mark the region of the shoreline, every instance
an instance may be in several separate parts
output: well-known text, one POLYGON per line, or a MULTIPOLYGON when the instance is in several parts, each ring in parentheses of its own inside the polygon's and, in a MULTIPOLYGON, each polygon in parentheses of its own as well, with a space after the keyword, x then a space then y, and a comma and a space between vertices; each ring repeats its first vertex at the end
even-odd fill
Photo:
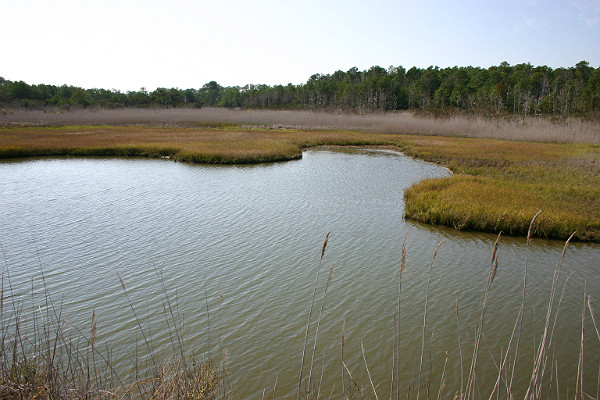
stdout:
POLYGON ((527 236, 532 216, 542 209, 542 214, 534 231, 534 236, 563 240, 576 231, 575 241, 600 242, 600 156, 600 146, 589 144, 564 144, 431 136, 362 133, 350 131, 316 131, 244 129, 238 127, 216 128, 177 128, 101 125, 82 126, 0 128, 0 159, 67 156, 86 157, 138 157, 168 159, 174 161, 211 164, 251 164, 288 161, 301 158, 303 150, 336 149, 359 149, 391 151, 445 168, 452 176, 420 181, 405 192, 406 218, 434 225, 444 225, 457 229, 520 236, 527 236))
POLYGON ((377 145, 355 146, 351 145, 347 146, 333 145, 318 145, 320 146, 308 147, 302 150, 319 150, 338 149, 342 150, 346 149, 363 150, 377 150, 391 152, 425 163, 437 166, 444 169, 452 175, 453 177, 454 173, 450 168, 445 165, 442 165, 435 162, 429 161, 416 157, 409 155, 402 151, 402 149, 397 146, 391 145, 377 145))

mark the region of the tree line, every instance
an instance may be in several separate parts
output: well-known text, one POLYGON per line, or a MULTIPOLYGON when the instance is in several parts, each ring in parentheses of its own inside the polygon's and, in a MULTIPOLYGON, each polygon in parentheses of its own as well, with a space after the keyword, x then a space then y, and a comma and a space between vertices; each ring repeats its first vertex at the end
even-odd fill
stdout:
POLYGON ((581 115, 600 110, 600 68, 592 68, 587 61, 581 61, 572 67, 555 69, 545 66, 533 66, 529 63, 512 66, 505 62, 488 68, 475 67, 425 68, 413 67, 407 70, 403 66, 384 68, 377 66, 361 71, 354 67, 345 72, 340 70, 330 74, 313 74, 306 83, 295 85, 252 85, 223 87, 213 80, 198 89, 159 88, 150 92, 143 88, 138 91, 122 92, 118 90, 88 89, 72 86, 30 85, 22 81, 10 81, 0 77, 0 103, 25 107, 53 106, 106 107, 201 107, 205 106, 274 109, 334 110, 361 112, 404 110, 438 110, 453 109, 492 113, 517 113, 525 115, 581 115))

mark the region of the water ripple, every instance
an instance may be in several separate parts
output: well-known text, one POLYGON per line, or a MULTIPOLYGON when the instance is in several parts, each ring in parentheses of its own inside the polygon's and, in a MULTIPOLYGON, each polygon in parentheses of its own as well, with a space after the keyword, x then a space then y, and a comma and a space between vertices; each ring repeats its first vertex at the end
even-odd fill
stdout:
MULTIPOLYGON (((45 309, 46 290, 70 326, 89 333, 92 311, 98 316, 98 338, 114 347, 116 367, 128 370, 133 348, 143 349, 138 323, 150 334, 157 352, 170 350, 173 327, 165 321, 174 317, 198 355, 228 349, 231 382, 241 398, 256 397, 277 377, 281 394, 294 393, 313 290, 316 294, 312 319, 322 318, 317 349, 319 368, 325 364, 327 383, 339 376, 341 328, 345 324, 347 364, 361 378, 361 341, 365 345, 373 375, 380 383, 389 378, 396 306, 400 300, 399 332, 404 380, 410 383, 419 359, 426 284, 429 277, 427 342, 432 344, 432 357, 437 361, 449 350, 448 370, 458 371, 456 308, 467 338, 476 322, 488 273, 495 236, 427 226, 403 220, 403 190, 424 177, 449 175, 444 169, 387 152, 355 152, 307 151, 299 161, 270 165, 233 167, 189 165, 155 160, 71 159, 7 163, 0 164, 0 241, 4 255, 1 268, 12 284, 9 299, 45 309), (408 232, 407 265, 398 282, 403 237, 408 232), (321 243, 327 231, 331 232, 325 256, 320 264, 321 243), (429 275, 433 250, 442 239, 446 239, 437 256, 429 275), (328 272, 333 264, 333 276, 323 301, 328 272), (124 279, 127 296, 122 289, 118 274, 124 279)), ((523 239, 501 238, 498 271, 489 295, 489 331, 485 340, 497 352, 505 344, 519 310, 525 264, 529 267, 527 295, 538 315, 524 316, 538 326, 547 302, 553 271, 560 257, 563 243, 537 240, 528 248, 523 239)), ((567 313, 559 319, 562 355, 577 347, 577 330, 582 280, 591 288, 600 287, 598 270, 599 246, 576 244, 567 253, 559 285, 566 285, 563 308, 567 313)), ((316 334, 314 323, 309 330, 310 346, 316 334)), ((533 337, 523 341, 524 353, 533 342, 533 337)), ((448 374, 448 386, 457 380, 457 374, 448 374)))

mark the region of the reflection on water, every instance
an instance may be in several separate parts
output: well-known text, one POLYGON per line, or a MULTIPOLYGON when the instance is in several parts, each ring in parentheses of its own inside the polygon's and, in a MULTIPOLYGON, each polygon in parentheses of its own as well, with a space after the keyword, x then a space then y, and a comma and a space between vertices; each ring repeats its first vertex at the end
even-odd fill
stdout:
MULTIPOLYGON (((370 387, 361 352, 361 341, 379 397, 389 395, 396 307, 400 302, 398 361, 402 392, 415 387, 419 373, 426 283, 431 269, 427 309, 423 382, 436 394, 447 354, 445 398, 460 389, 461 347, 464 352, 462 369, 468 373, 473 337, 496 236, 422 225, 403 219, 403 191, 423 178, 448 175, 445 169, 389 152, 306 151, 300 161, 250 166, 199 166, 157 160, 87 159, 38 160, 0 164, 0 219, 4 277, 9 277, 14 298, 22 298, 29 309, 42 300, 44 283, 54 302, 61 305, 68 327, 89 330, 93 309, 98 317, 98 341, 110 343, 117 368, 127 371, 131 364, 133 343, 143 340, 116 275, 121 273, 133 304, 157 351, 169 351, 171 345, 163 304, 166 294, 175 305, 187 343, 200 357, 227 350, 231 386, 239 398, 257 398, 277 382, 277 395, 295 394, 306 325, 316 273, 320 269, 315 310, 323 309, 316 350, 315 369, 319 377, 323 368, 323 392, 341 394, 341 333, 345 323, 344 361, 358 382, 370 387), (407 259, 399 293, 399 274, 403 237, 407 234, 407 259), (324 304, 321 300, 329 267, 334 263, 332 280, 324 304), (322 266, 319 262, 322 241, 327 231, 331 233, 322 266), (432 251, 445 238, 432 266, 432 251)), ((477 377, 482 397, 486 397, 497 379, 495 363, 506 348, 520 311, 524 270, 527 265, 527 292, 515 385, 519 392, 529 380, 531 360, 543 326, 553 271, 561 257, 562 242, 535 240, 528 248, 523 238, 501 238, 498 270, 489 296, 477 377)), ((581 299, 583 286, 593 303, 598 294, 600 249, 597 245, 572 244, 567 251, 558 284, 563 296, 554 338, 553 358, 560 364, 559 378, 565 394, 574 390, 581 333, 581 299)), ((597 376, 598 343, 590 330, 586 331, 585 379, 593 383, 597 376)), ((310 331, 311 345, 316 331, 310 331)))

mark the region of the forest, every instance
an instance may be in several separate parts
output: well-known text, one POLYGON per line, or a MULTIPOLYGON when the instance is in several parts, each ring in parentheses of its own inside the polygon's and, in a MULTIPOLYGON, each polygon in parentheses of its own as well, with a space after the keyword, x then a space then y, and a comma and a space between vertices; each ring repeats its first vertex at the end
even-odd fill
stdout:
POLYGON ((66 85, 59 86, 44 84, 31 85, 21 81, 11 81, 0 77, 0 105, 7 107, 39 108, 44 107, 103 107, 108 108, 131 107, 212 107, 338 111, 362 113, 401 110, 463 110, 469 112, 492 114, 546 115, 560 117, 597 115, 600 110, 600 68, 594 68, 585 60, 572 67, 553 69, 547 66, 533 66, 528 63, 511 66, 506 62, 487 68, 469 66, 446 68, 435 67, 406 69, 402 66, 385 68, 377 66, 361 71, 355 67, 345 72, 340 70, 330 74, 313 74, 306 83, 268 86, 264 84, 223 87, 213 80, 196 89, 161 88, 151 91, 144 89, 124 92, 114 89, 88 89, 66 85))

